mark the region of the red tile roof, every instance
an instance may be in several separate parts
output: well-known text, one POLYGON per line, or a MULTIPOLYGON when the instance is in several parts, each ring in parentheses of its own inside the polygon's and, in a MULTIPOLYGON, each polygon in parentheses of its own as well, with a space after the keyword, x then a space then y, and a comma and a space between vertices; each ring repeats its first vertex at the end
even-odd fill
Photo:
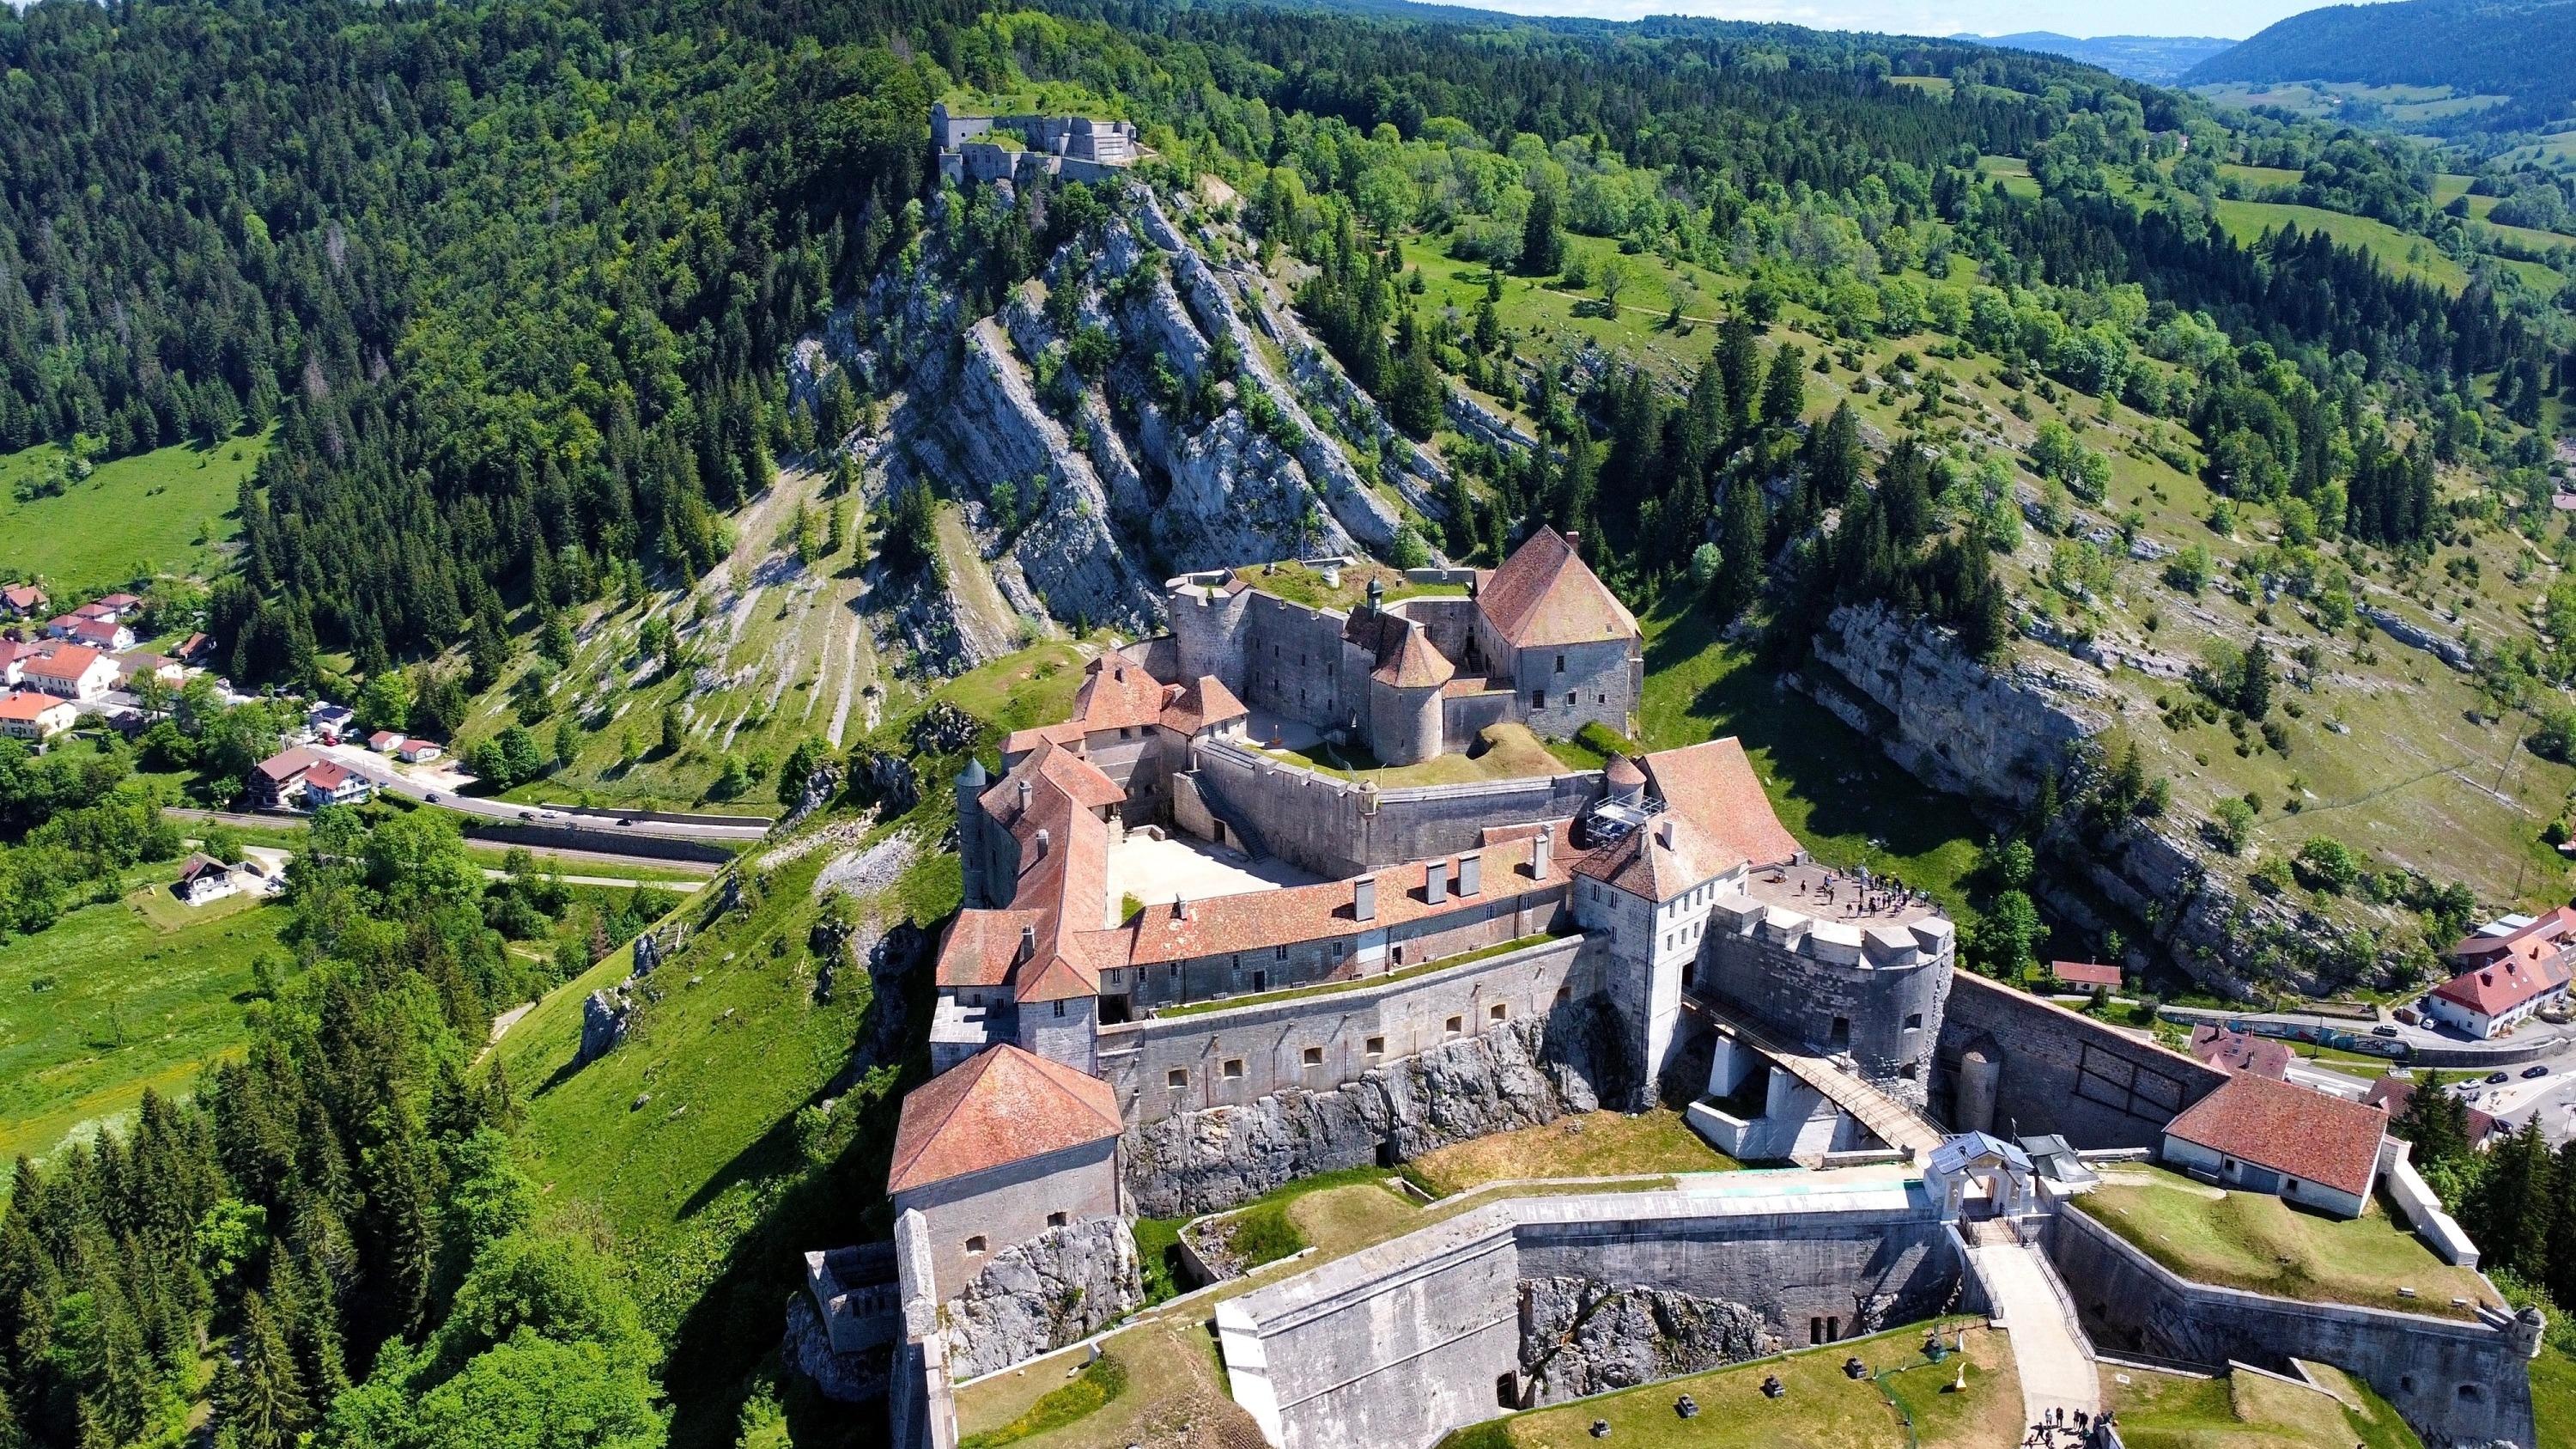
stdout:
POLYGON ((1738 740, 1730 737, 1680 749, 1648 754, 1641 763, 1668 807, 1683 815, 1719 845, 1760 867, 1793 858, 1801 848, 1778 820, 1738 740))
POLYGON ((31 724, 36 723, 49 712, 68 707, 67 702, 57 697, 32 691, 14 691, 0 696, 0 720, 31 724))
POLYGON ((336 791, 352 777, 352 772, 345 767, 326 760, 315 763, 305 774, 305 779, 308 784, 327 792, 336 791))
POLYGON ((1071 719, 1080 722, 1086 731, 1133 727, 1157 723, 1172 689, 1154 678, 1145 668, 1121 655, 1110 653, 1096 657, 1086 667, 1086 678, 1075 698, 1071 719))
POLYGON ((2455 943, 2449 954, 2466 964, 2482 965, 2507 954, 2527 962, 2535 962, 2576 938, 2576 908, 2561 906, 2541 915, 2522 927, 2492 935, 2473 934, 2455 943))
POLYGON ((31 585, 17 585, 0 588, 0 603, 15 611, 28 612, 44 606, 49 600, 43 590, 31 585))
POLYGON ((1183 735, 1193 735, 1210 726, 1248 717, 1249 710, 1216 676, 1201 676, 1181 688, 1164 710, 1160 721, 1163 726, 1183 735))
POLYGON ((2207 1024, 2194 1027, 2189 1044, 2190 1053, 2201 1062, 2233 1075, 2248 1073, 2282 1081, 2292 1056, 2289 1046, 2279 1040, 2207 1024))
POLYGON ((2527 961, 2517 952, 2508 952, 2490 963, 2461 973, 2430 993, 2466 1009, 2491 1018, 2505 1014, 2541 996, 2566 987, 2570 980, 2570 950, 2559 948, 2534 961, 2527 961))
POLYGON ((86 675, 103 656, 97 650, 81 645, 66 645, 28 661, 22 671, 28 676, 74 682, 86 675))
POLYGON ((887 1191, 898 1193, 1119 1135, 1123 1126, 1114 1090, 1107 1082, 1004 1043, 990 1047, 911 1092, 902 1101, 887 1191))
POLYGON ((1500 636, 1518 648, 1539 647, 1639 637, 1638 622, 1579 557, 1570 540, 1544 524, 1485 579, 1479 590, 1479 608, 1500 636))
MULTIPOLYGON (((1311 885, 1189 901, 1184 918, 1171 902, 1151 903, 1129 922, 1098 934, 1097 949, 1120 952, 1109 964, 1157 964, 1346 935, 1364 929, 1356 914, 1357 877, 1311 885)), ((1548 877, 1535 880, 1528 871, 1533 849, 1526 838, 1490 843, 1474 853, 1482 856, 1478 895, 1459 896, 1456 857, 1434 857, 1446 864, 1444 898, 1436 904, 1422 899, 1429 860, 1407 862, 1376 870, 1376 909, 1368 928, 1385 928, 1538 893, 1558 894, 1571 878, 1575 855, 1567 824, 1558 823, 1548 877)))
POLYGON ((294 746, 260 762, 255 768, 256 772, 276 783, 286 783, 325 759, 316 751, 306 746, 294 746))
POLYGON ((1667 810, 1613 844, 1586 856, 1573 867, 1577 873, 1601 880, 1640 898, 1660 903, 1746 864, 1746 858, 1709 836, 1687 817, 1667 810))
POLYGON ((2115 989, 2123 984, 2123 975, 2120 966, 2110 964, 2063 961, 2053 961, 2050 966, 2052 977, 2061 982, 2085 987, 2102 986, 2115 989))
POLYGON ((1396 632, 1391 653, 1383 656, 1371 676, 1374 680, 1399 688, 1433 688, 1445 685, 1455 677, 1455 666, 1433 646, 1419 624, 1408 623, 1396 632))
POLYGON ((2377 1108, 2260 1076, 2236 1074, 2166 1125, 2166 1134, 2257 1166, 2356 1195, 2367 1195, 2375 1178, 2377 1161, 2388 1118, 2377 1108))

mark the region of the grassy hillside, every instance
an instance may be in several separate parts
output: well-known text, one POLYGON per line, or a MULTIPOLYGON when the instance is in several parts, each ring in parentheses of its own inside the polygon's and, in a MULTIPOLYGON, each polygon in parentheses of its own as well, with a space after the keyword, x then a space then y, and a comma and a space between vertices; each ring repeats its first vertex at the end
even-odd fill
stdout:
POLYGON ((188 925, 159 929, 137 901, 157 895, 158 914, 177 920, 182 910, 166 894, 176 867, 136 873, 135 898, 83 907, 40 934, 0 939, 0 1156, 47 1153, 72 1134, 89 1132, 133 1108, 148 1087, 167 1093, 190 1091, 200 1068, 244 1040, 242 1008, 252 984, 252 961, 264 951, 286 960, 276 937, 287 921, 286 911, 236 896, 184 914, 188 925))
POLYGON ((215 449, 175 446, 99 464, 90 478, 70 483, 60 495, 21 499, 18 491, 59 470, 66 455, 52 444, 0 456, 0 577, 42 576, 58 599, 73 599, 159 574, 212 573, 219 564, 223 546, 238 533, 238 486, 254 471, 268 444, 264 436, 234 439, 215 449))
POLYGON ((2403 232, 2387 223, 2313 207, 2240 200, 2224 200, 2218 203, 2218 218, 2227 231, 2241 242, 2250 242, 2266 232, 2293 225, 2304 231, 2324 230, 2338 242, 2366 250, 2392 272, 2434 283, 2456 294, 2468 284, 2468 270, 2438 250, 2429 240, 2403 232))

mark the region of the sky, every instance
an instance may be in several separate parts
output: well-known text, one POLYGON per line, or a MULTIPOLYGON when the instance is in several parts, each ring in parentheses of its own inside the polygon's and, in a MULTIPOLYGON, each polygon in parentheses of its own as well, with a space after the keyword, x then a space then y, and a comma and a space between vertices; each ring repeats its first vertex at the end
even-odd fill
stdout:
POLYGON ((1616 20, 1675 14, 1913 35, 1945 36, 1962 33, 1997 35, 2029 31, 2051 31, 2078 37, 2110 35, 2195 35, 2242 39, 2287 16, 2334 0, 1457 0, 1470 6, 1526 15, 1577 15, 1616 20))

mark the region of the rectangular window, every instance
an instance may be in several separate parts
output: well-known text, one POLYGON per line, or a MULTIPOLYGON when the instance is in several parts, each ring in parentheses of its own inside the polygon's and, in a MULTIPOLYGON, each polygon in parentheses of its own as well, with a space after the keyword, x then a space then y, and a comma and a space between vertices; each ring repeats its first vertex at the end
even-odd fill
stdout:
POLYGON ((1343 940, 1338 940, 1333 943, 1332 953, 1335 959, 1340 959, 1346 956, 1349 943, 1343 940))
POLYGON ((1321 1047, 1311 1046, 1303 1049, 1301 1056, 1302 1063, 1307 1066, 1321 1066, 1323 1062, 1323 1051, 1321 1047))
POLYGON ((1380 1036, 1370 1036, 1365 1039, 1364 1051, 1368 1056, 1378 1056, 1384 1053, 1384 1038, 1380 1036))
POLYGON ((1545 695, 1543 690, 1533 690, 1531 694, 1530 705, 1533 710, 1543 711, 1545 707, 1545 695))
POLYGON ((1566 668, 1565 657, 1561 652, 1554 656, 1554 672, 1561 674, 1565 672, 1566 668))
POLYGON ((965 1252, 970 1256, 979 1256, 987 1252, 987 1239, 982 1235, 970 1235, 965 1242, 965 1252))
POLYGON ((1059 999, 1052 1003, 1053 1007, 1053 1015, 1057 1018, 1063 1018, 1066 1014, 1066 1001, 1059 999))
POLYGON ((1904 1029, 1910 1031, 1920 1030, 1922 1026, 1922 1013, 1909 1013, 1906 1017, 1904 1023, 1904 1029))
POLYGON ((1504 1022, 1507 1018, 1507 1004, 1503 1002, 1495 1002, 1490 1005, 1488 1010, 1489 1020, 1496 1022, 1504 1022))
POLYGON ((1447 1018, 1445 1024, 1446 1035, 1452 1038, 1460 1036, 1463 1031, 1463 1016, 1453 1015, 1447 1018))
POLYGON ((1240 1080, 1244 1073, 1244 1063, 1242 1059, 1225 1059, 1222 1070, 1225 1078, 1231 1080, 1240 1080))
POLYGON ((1167 1071, 1167 1087, 1171 1089, 1185 1089, 1188 1085, 1188 1073, 1186 1069, 1176 1069, 1167 1071))
POLYGON ((1579 702, 1579 695, 1575 692, 1569 691, 1566 697, 1566 706, 1570 708, 1575 707, 1579 702))
POLYGON ((1059 1228, 1068 1225, 1068 1216, 1066 1212, 1060 1210, 1051 1212, 1047 1216, 1047 1227, 1052 1228, 1059 1228))
POLYGON ((1289 959, 1289 948, 1285 943, 1275 947, 1275 959, 1283 962, 1289 959))

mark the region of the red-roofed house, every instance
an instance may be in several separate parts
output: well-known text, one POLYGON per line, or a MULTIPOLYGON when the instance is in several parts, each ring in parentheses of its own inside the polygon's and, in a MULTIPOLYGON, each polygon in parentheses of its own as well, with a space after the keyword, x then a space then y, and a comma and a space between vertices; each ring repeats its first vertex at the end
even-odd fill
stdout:
POLYGON ((2387 1115, 2376 1107, 2248 1073, 2239 1073, 2164 1126, 2162 1159, 2198 1178, 2241 1189, 2274 1194, 2337 1217, 2357 1218, 2367 1207, 2382 1166, 2387 1115))
POLYGON ((103 619, 109 622, 128 622, 142 611, 143 599, 128 592, 116 592, 102 597, 83 607, 85 616, 103 619))
MULTIPOLYGON (((2405 1112, 2417 1085, 2413 1078, 2389 1074, 2373 1080, 2362 1100, 2367 1104, 2381 1109, 2393 1118, 2405 1112)), ((2506 1130, 2501 1122, 2491 1114, 2469 1107, 2464 1113, 2468 1145, 2474 1150, 2487 1151, 2500 1131, 2506 1130)))
POLYGON ((1124 1124, 1114 1089, 1099 1078, 1005 1043, 988 1048, 906 1095, 900 1113, 887 1187, 895 1212, 920 1211, 930 1230, 938 1301, 948 1300, 1002 1250, 1055 1229, 1123 1213, 1117 1146, 1124 1124))
POLYGON ((2249 1073, 2282 1081, 2293 1055, 2285 1042, 2208 1023, 2193 1028, 2189 1044, 2190 1054, 2204 1063, 2232 1075, 2249 1073))
POLYGON ((294 746, 260 762, 251 771, 247 784, 248 796, 256 809, 295 809, 302 795, 302 784, 308 772, 327 758, 317 750, 304 746, 294 746))
POLYGON ((405 736, 394 749, 395 757, 406 763, 419 763, 439 758, 443 752, 443 747, 437 742, 417 736, 405 736))
POLYGON ((26 740, 41 742, 72 727, 77 718, 77 711, 69 701, 34 691, 12 691, 0 697, 0 735, 26 740))
POLYGON ((18 619, 34 618, 49 606, 49 598, 43 589, 30 583, 0 587, 0 615, 18 619))
POLYGON ((358 803, 372 794, 372 782, 354 770, 335 761, 324 759, 305 770, 303 778, 304 808, 317 809, 330 805, 358 803))
POLYGON ((2431 1019, 2482 1040, 2507 1030, 2543 1008, 2567 1000, 2572 961, 2576 961, 2576 949, 2561 945, 2537 955, 2518 948, 2497 953, 2485 964, 2472 967, 2435 989, 2425 998, 2424 1011, 2431 1019))
POLYGON ((397 751, 407 738, 401 733, 390 730, 376 730, 368 737, 368 747, 378 753, 391 754, 397 751))
POLYGON ((22 682, 24 665, 47 652, 43 645, 0 638, 0 687, 15 687, 22 682))
POLYGON ((59 636, 94 649, 112 653, 132 649, 137 641, 132 628, 110 619, 85 618, 76 620, 59 636))
POLYGON ((2123 985, 2123 973, 2119 966, 2110 964, 2063 961, 2052 961, 2050 967, 2052 978, 2060 984, 2088 992, 2096 988, 2116 991, 2123 985))
POLYGON ((77 644, 62 644, 23 662, 21 671, 24 683, 43 692, 72 700, 93 700, 103 697, 114 683, 117 671, 113 660, 97 650, 77 644))

